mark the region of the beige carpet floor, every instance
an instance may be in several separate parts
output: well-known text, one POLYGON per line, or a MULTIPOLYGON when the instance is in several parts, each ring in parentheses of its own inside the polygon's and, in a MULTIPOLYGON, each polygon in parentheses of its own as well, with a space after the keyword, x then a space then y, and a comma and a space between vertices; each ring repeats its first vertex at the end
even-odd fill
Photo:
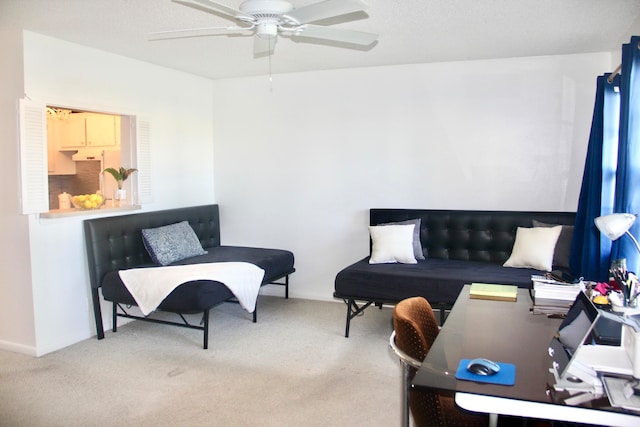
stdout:
POLYGON ((350 339, 344 338, 345 304, 263 296, 259 300, 258 323, 251 323, 251 316, 236 304, 224 304, 212 309, 209 350, 201 349, 201 332, 137 321, 123 326, 116 333, 108 332, 104 340, 91 339, 39 358, 0 351, 0 426, 361 426, 395 426, 400 424, 400 370, 397 361, 387 347, 391 329, 391 310, 369 308, 364 315, 353 320, 350 339))

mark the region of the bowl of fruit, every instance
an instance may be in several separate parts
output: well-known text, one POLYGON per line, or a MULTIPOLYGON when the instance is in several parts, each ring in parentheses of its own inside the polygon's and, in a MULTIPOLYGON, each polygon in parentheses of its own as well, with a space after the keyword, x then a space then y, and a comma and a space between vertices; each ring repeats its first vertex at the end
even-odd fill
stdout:
POLYGON ((98 194, 86 194, 84 195, 77 195, 73 196, 71 200, 74 207, 78 209, 85 210, 90 210, 99 209, 104 203, 104 199, 102 195, 98 194))

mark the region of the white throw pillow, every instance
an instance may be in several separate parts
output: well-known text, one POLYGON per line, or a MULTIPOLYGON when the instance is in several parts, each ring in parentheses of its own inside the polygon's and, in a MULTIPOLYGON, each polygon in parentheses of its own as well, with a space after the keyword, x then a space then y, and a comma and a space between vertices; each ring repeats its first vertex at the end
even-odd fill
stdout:
POLYGON ((415 225, 410 225, 398 225, 370 226, 369 228, 372 241, 372 251, 369 264, 392 263, 417 264, 414 254, 413 245, 413 236, 415 225))
POLYGON ((413 244, 414 256, 417 260, 425 260, 422 246, 420 238, 421 224, 421 218, 409 220, 404 221, 387 223, 377 224, 381 226, 396 225, 407 225, 414 224, 413 240, 413 244))
POLYGON ((540 227, 528 228, 518 227, 515 241, 511 255, 503 265, 505 267, 526 268, 530 268, 547 271, 551 271, 555 247, 562 228, 560 225, 553 227, 540 227))

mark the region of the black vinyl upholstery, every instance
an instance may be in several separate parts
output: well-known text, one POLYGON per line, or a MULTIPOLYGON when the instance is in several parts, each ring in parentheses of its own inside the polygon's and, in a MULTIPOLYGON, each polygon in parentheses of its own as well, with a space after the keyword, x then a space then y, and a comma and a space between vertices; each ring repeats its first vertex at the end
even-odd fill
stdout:
MULTIPOLYGON (((175 262, 170 265, 182 265, 219 262, 249 262, 265 270, 263 284, 271 283, 294 271, 294 256, 290 251, 275 249, 229 246, 206 247, 207 254, 190 258, 175 262)), ((199 313, 233 297, 232 293, 223 283, 205 280, 183 283, 165 298, 159 308, 165 311, 177 312, 186 314, 199 313)), ((118 302, 129 305, 136 305, 135 301, 120 278, 117 269, 107 273, 101 283, 102 291, 105 300, 118 302)), ((138 267, 154 267, 154 264, 146 264, 138 267)))
MULTIPOLYGON (((288 297, 288 276, 295 271, 293 253, 285 250, 231 246, 221 246, 220 235, 219 210, 218 205, 199 206, 98 218, 84 221, 87 258, 98 340, 104 338, 99 292, 100 287, 105 300, 113 302, 113 329, 116 330, 116 307, 120 305, 136 305, 135 301, 120 279, 117 271, 126 269, 155 266, 143 243, 141 229, 152 228, 188 221, 204 248, 209 253, 176 262, 172 265, 218 262, 246 262, 254 264, 266 271, 262 284, 275 284, 285 286, 285 296, 288 297), (275 282, 284 278, 286 283, 275 282)), ((204 313, 205 327, 193 327, 197 329, 204 329, 206 349, 207 341, 208 312, 213 306, 233 298, 232 292, 222 283, 206 280, 182 283, 164 299, 157 309, 182 314, 204 313)), ((140 318, 119 312, 118 316, 140 318)), ((177 324, 155 320, 159 323, 177 324)), ((254 310, 254 323, 257 316, 254 310)))
POLYGON ((539 270, 501 267, 512 252, 518 227, 532 227, 534 220, 549 224, 574 225, 575 213, 565 212, 481 211, 434 210, 414 209, 370 209, 370 226, 421 218, 420 238, 425 259, 415 264, 369 264, 367 257, 342 270, 336 275, 334 297, 344 299, 348 305, 346 336, 348 336, 350 319, 359 314, 371 303, 395 303, 408 297, 421 296, 429 300, 434 307, 444 308, 452 306, 464 285, 473 282, 512 284, 525 288, 530 287, 532 274, 544 274, 539 270), (356 301, 365 301, 368 305, 358 308, 356 301))
POLYGON ((511 284, 523 288, 529 288, 532 274, 542 274, 539 270, 519 268, 505 268, 500 264, 476 261, 468 261, 453 259, 427 259, 416 264, 369 264, 369 256, 339 272, 336 278, 336 296, 389 303, 416 296, 429 297, 437 304, 453 305, 463 286, 473 282, 511 284))
POLYGON ((370 225, 374 225, 420 218, 421 222, 420 238, 423 246, 423 251, 426 258, 469 260, 503 264, 508 258, 512 250, 515 239, 517 227, 533 227, 533 220, 551 224, 574 225, 576 213, 566 212, 485 211, 428 210, 412 209, 370 209, 370 225))
POLYGON ((113 271, 154 264, 144 246, 140 230, 147 228, 154 228, 187 220, 196 233, 204 248, 220 246, 219 210, 217 205, 203 205, 205 206, 192 207, 92 219, 84 221, 85 237, 91 286, 99 289, 105 276, 109 271, 113 271))
MULTIPOLYGON (((186 314, 191 314, 200 313, 211 308, 216 305, 234 297, 233 293, 225 286, 218 282, 206 281, 204 280, 187 282, 179 286, 170 293, 162 302, 159 308, 164 311, 174 312, 186 314)), ((104 300, 132 306, 137 304, 135 300, 119 277, 118 271, 113 271, 106 274, 102 286, 102 292, 104 300)))

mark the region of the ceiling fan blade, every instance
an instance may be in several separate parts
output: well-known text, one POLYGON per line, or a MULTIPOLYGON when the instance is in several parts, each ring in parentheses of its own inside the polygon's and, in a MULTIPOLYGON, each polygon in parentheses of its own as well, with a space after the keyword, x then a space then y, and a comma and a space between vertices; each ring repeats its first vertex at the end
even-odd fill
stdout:
POLYGON ((298 37, 306 37, 330 40, 334 41, 361 45, 366 46, 370 45, 376 41, 379 35, 365 32, 314 25, 307 25, 309 24, 303 26, 301 30, 292 35, 293 38, 298 37))
POLYGON ((366 10, 368 6, 363 0, 326 0, 321 2, 297 8, 286 14, 286 16, 292 18, 301 24, 307 23, 355 12, 366 10))
POLYGON ((208 36, 242 34, 249 35, 253 34, 253 27, 211 27, 209 28, 204 28, 181 30, 175 30, 149 33, 147 37, 150 41, 171 39, 208 36))
POLYGON ((211 0, 173 0, 173 2, 177 3, 200 10, 207 12, 217 12, 228 16, 232 18, 243 17, 251 19, 251 17, 249 17, 241 11, 225 5, 211 0))
POLYGON ((275 47, 277 39, 276 37, 269 38, 265 38, 257 36, 254 39, 254 56, 260 56, 269 54, 273 54, 275 47))

